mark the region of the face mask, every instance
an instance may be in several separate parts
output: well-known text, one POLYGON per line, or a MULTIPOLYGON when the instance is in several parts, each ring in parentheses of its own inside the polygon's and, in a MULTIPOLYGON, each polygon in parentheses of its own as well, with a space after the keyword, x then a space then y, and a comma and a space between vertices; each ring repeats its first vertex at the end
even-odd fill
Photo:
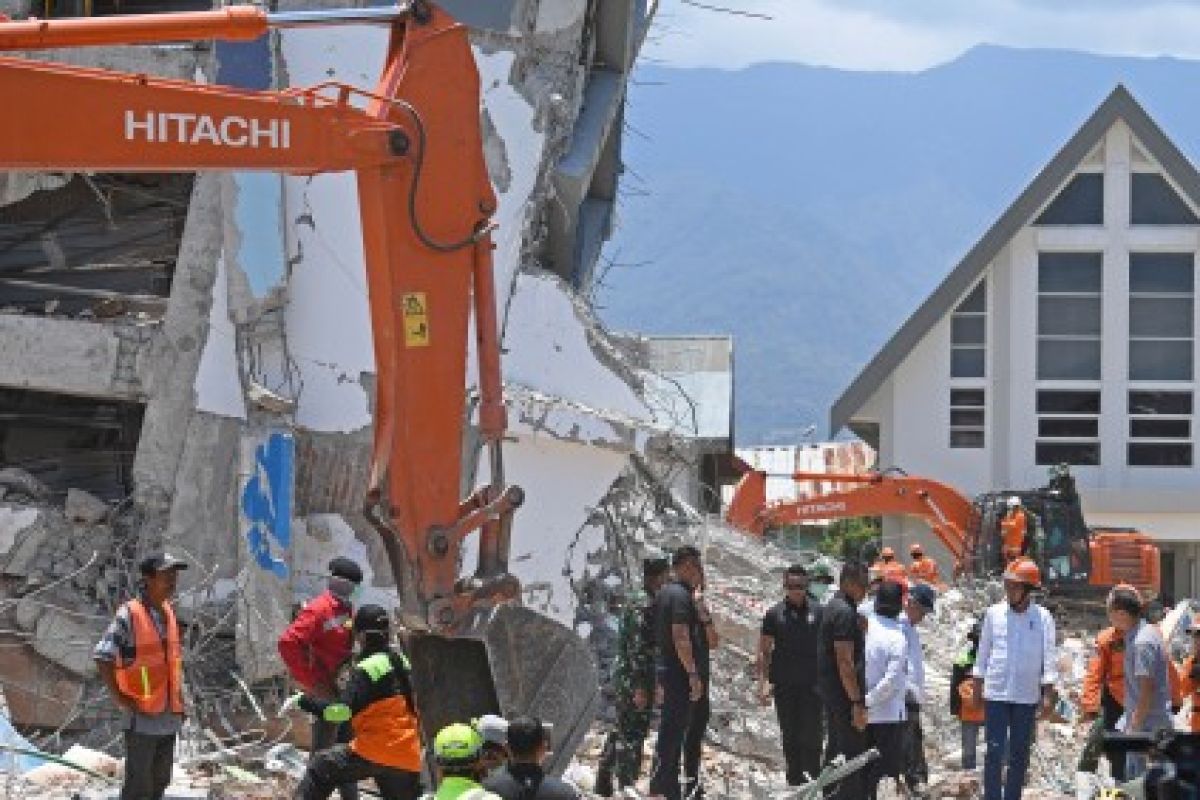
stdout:
POLYGON ((813 595, 818 601, 823 601, 827 596, 830 586, 827 584, 819 582, 810 585, 808 592, 813 595))
POLYGON ((358 604, 358 602, 361 598, 363 594, 363 588, 361 584, 357 584, 351 592, 349 599, 352 604, 358 604))
POLYGON ((360 587, 347 579, 336 576, 331 576, 328 580, 327 587, 336 596, 344 600, 351 601, 360 587))

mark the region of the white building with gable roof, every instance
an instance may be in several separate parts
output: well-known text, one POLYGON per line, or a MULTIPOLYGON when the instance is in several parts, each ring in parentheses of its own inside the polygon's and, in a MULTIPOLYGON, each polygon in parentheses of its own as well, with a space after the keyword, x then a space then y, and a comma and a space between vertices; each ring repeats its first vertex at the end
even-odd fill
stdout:
MULTIPOLYGON (((849 428, 879 450, 879 463, 948 482, 969 495, 987 490, 1044 486, 1049 466, 1069 462, 1079 485, 1089 524, 1140 528, 1156 538, 1162 548, 1164 593, 1180 598, 1200 590, 1200 465, 1194 447, 1196 391, 1196 256, 1200 243, 1200 174, 1124 87, 1117 87, 855 379, 831 409, 831 431, 849 428)), ((920 521, 887 519, 884 540, 896 547, 917 540, 947 558, 920 521)))

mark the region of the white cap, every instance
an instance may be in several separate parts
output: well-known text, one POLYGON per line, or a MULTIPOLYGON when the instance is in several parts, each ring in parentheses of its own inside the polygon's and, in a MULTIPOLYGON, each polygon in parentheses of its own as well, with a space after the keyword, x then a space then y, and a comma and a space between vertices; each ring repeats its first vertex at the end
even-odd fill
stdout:
POLYGON ((1020 497, 1014 496, 1010 496, 1007 501, 1007 505, 1010 507, 1015 507, 1021 505, 1020 497))
POLYGON ((498 715, 486 714, 477 719, 474 726, 484 742, 503 746, 507 744, 508 721, 498 715))

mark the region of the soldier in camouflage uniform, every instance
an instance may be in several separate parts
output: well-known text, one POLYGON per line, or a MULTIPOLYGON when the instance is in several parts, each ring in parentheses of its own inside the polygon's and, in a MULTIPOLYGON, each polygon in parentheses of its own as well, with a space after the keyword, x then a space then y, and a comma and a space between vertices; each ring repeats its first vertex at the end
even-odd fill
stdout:
POLYGON ((614 776, 619 787, 633 786, 641 771, 643 746, 651 721, 656 686, 655 667, 655 633, 652 609, 654 596, 669 576, 669 563, 665 557, 643 560, 643 592, 637 592, 628 599, 621 616, 613 678, 616 710, 616 728, 609 733, 602 751, 595 787, 597 793, 604 797, 612 797, 614 776))

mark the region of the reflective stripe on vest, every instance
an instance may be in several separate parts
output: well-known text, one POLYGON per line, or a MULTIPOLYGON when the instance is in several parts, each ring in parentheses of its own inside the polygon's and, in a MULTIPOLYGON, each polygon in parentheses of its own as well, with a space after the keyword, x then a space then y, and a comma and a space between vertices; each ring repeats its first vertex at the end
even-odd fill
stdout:
POLYGON ((145 605, 137 598, 126 603, 135 652, 133 660, 126 662, 118 656, 115 672, 117 683, 123 695, 131 699, 141 714, 158 714, 168 712, 183 713, 182 678, 182 653, 177 622, 171 604, 164 601, 163 614, 166 636, 164 640, 145 605))

